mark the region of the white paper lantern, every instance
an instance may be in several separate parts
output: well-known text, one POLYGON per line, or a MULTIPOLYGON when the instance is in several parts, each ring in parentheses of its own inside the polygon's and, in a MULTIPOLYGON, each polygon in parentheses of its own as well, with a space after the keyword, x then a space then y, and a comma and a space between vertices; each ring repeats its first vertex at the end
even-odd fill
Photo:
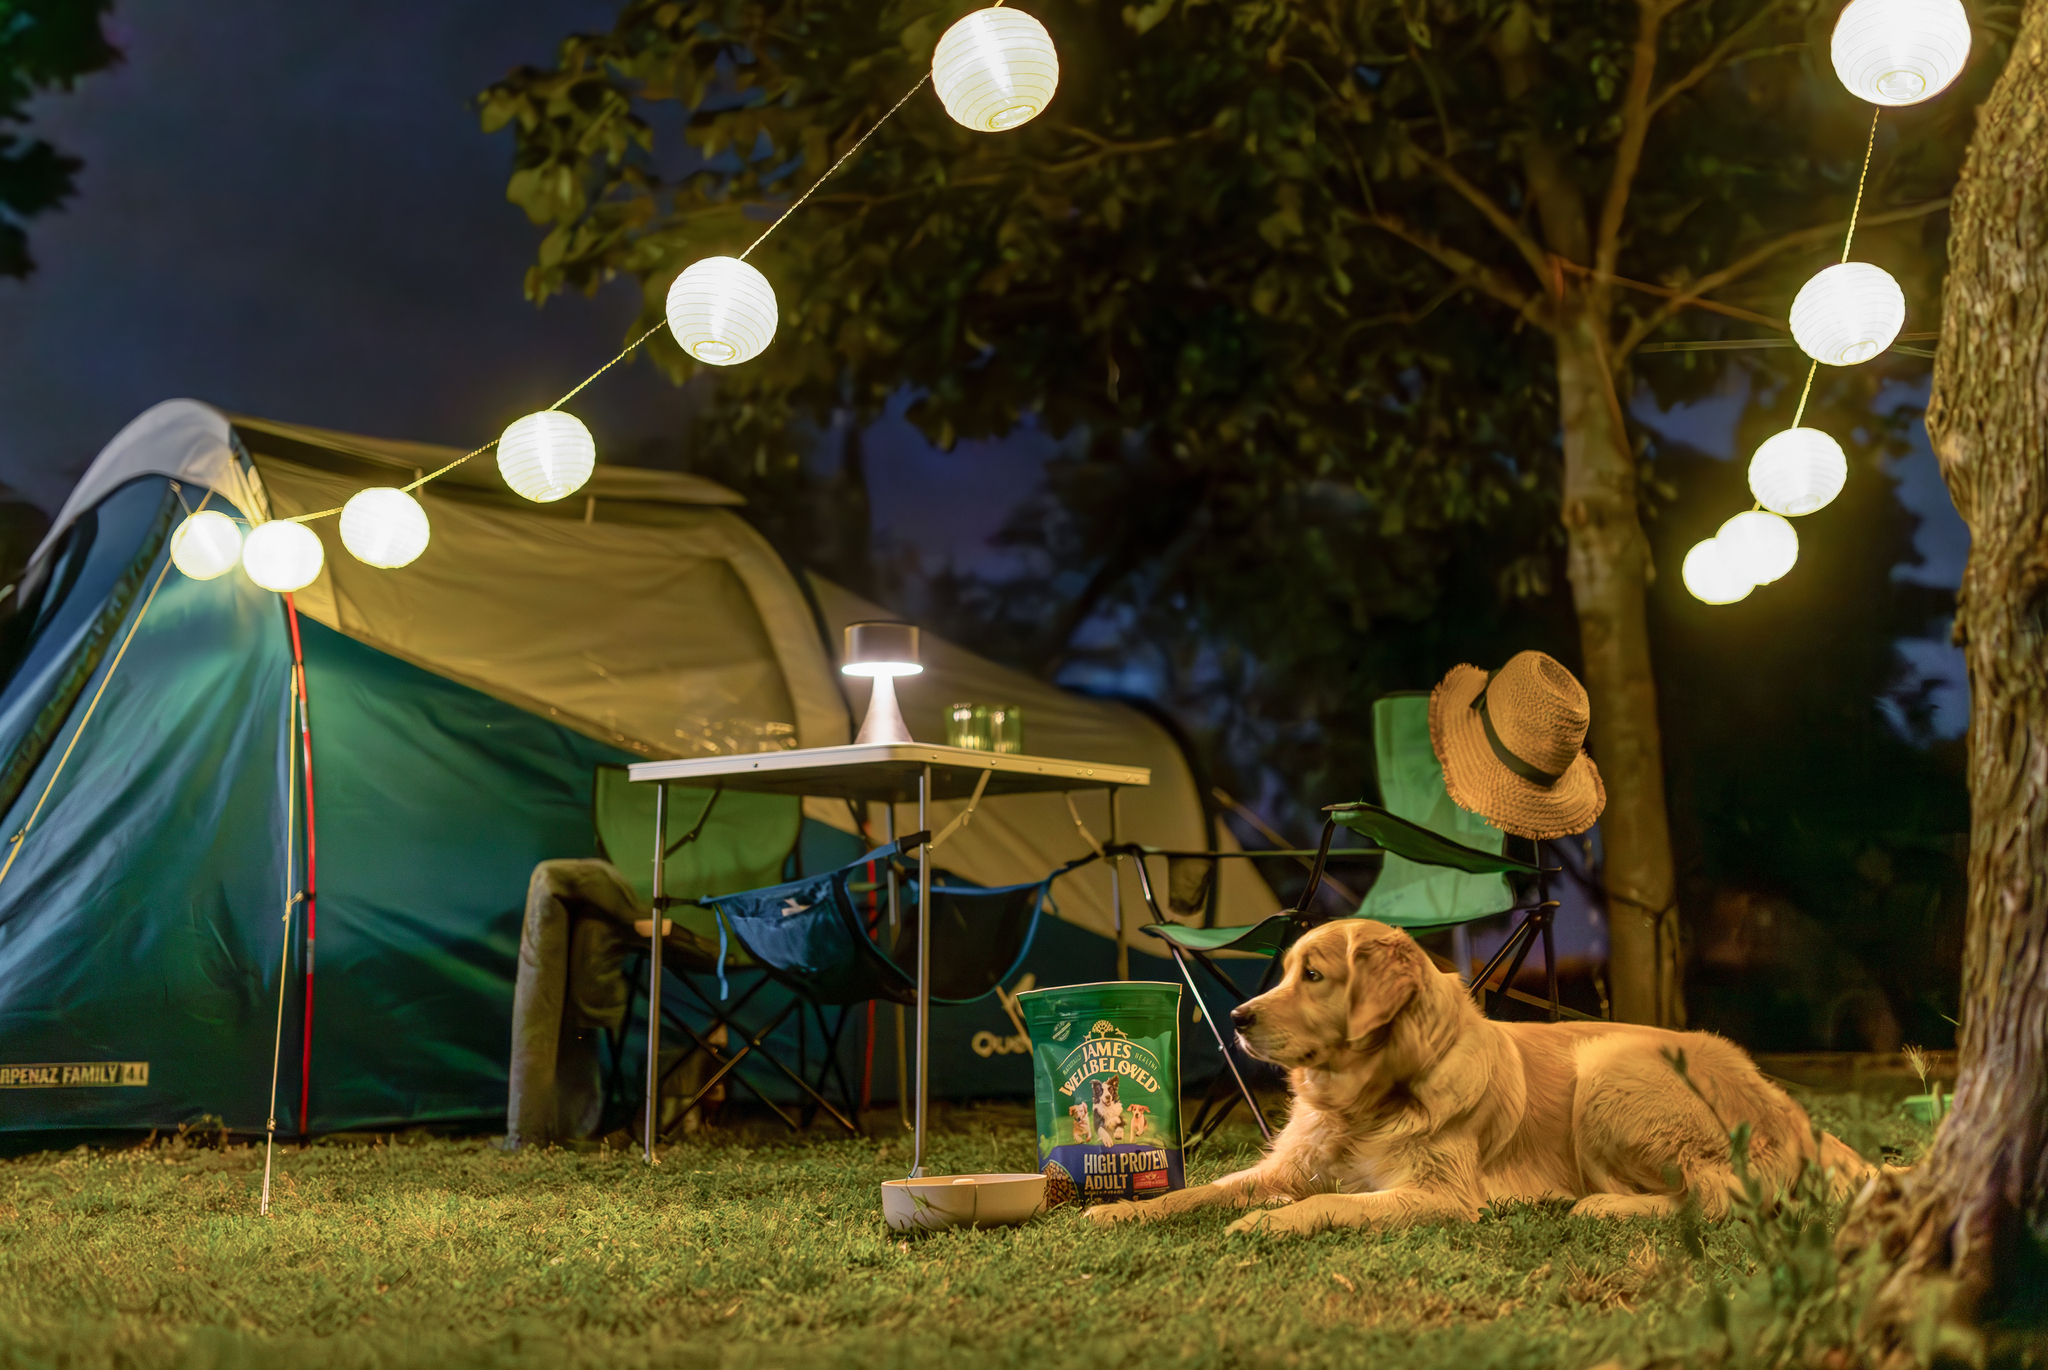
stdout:
POLYGON ((1761 506, 1774 513, 1790 517, 1806 515, 1825 507, 1840 493, 1846 481, 1847 465, 1842 449, 1828 434, 1813 428, 1799 427, 1777 433, 1758 447, 1748 467, 1748 485, 1761 506))
POLYGON ((1717 539, 1708 539, 1698 544, 1688 552, 1682 566, 1682 578, 1687 588, 1695 597, 1708 604, 1718 605, 1736 602, 1746 597, 1753 587, 1753 583, 1743 577, 1717 539))
POLYGON ((666 300, 667 322, 677 342, 696 360, 715 365, 735 365, 749 361, 765 350, 774 336, 779 316, 775 291, 761 272, 735 257, 704 258, 688 267, 672 284, 666 300))
POLYGON ((994 132, 1014 128, 1039 114, 1054 96, 1059 76, 1057 53, 1045 27, 1031 15, 1006 7, 983 9, 966 15, 945 32, 934 51, 932 70, 934 86, 949 116, 971 130, 994 132))
POLYGON ((1830 366, 1849 366, 1867 361, 1891 346, 1906 318, 1903 292, 1890 274, 1869 263, 1849 262, 1827 267, 1806 283, 1793 301, 1789 322, 1795 341, 1808 356, 1830 366))
POLYGON ((1798 557, 1798 537, 1790 522, 1776 513, 1754 510, 1738 514, 1726 522, 1717 532, 1716 539, 1728 564, 1738 575, 1758 585, 1773 583, 1791 570, 1798 557))
POLYGON ((430 539, 430 524, 422 506, 411 494, 397 488, 375 487, 361 490, 346 502, 339 519, 340 538, 347 550, 359 560, 373 567, 392 569, 408 565, 422 554, 430 539))
POLYGON ((587 482, 595 466, 595 443, 587 428, 577 418, 556 409, 527 415, 511 424, 502 434, 497 449, 497 464, 508 485, 518 494, 535 502, 552 502, 573 493, 587 482))
POLYGON ((214 579, 232 569, 240 559, 243 539, 240 527, 229 516, 217 511, 203 510, 185 519, 173 533, 170 544, 170 559, 186 577, 200 581, 214 579))
POLYGON ((1854 0, 1841 13, 1833 33, 1830 56, 1838 76, 1852 94, 1881 106, 1907 106, 1930 98, 1950 84, 1964 67, 1972 41, 1967 17, 1959 0, 1854 0))
POLYGON ((250 579, 264 589, 282 593, 298 591, 318 577, 324 561, 324 551, 319 537, 302 523, 273 521, 259 525, 250 531, 243 545, 242 564, 250 579))

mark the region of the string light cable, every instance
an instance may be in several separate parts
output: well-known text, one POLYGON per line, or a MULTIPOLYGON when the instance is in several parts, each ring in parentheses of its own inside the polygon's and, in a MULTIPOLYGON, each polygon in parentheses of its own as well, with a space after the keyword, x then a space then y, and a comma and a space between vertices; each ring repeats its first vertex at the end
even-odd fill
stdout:
MULTIPOLYGON (((785 209, 781 211, 735 259, 742 262, 815 193, 820 187, 851 160, 884 125, 933 79, 929 70, 785 209)), ((666 320, 653 325, 600 367, 556 400, 545 412, 554 413, 670 325, 666 320)), ((501 439, 495 439, 458 457, 447 464, 399 488, 408 495, 475 458, 496 449, 501 439)), ((284 522, 303 523, 340 514, 345 506, 336 507, 289 516, 284 522)))

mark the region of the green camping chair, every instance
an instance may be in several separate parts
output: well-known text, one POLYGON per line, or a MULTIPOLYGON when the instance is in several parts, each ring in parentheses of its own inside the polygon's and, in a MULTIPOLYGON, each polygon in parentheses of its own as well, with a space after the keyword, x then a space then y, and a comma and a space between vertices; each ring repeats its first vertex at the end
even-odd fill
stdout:
MULTIPOLYGON (((1461 927, 1519 910, 1525 917, 1473 982, 1482 1007, 1495 975, 1505 965, 1498 993, 1547 1008, 1553 1021, 1562 1016, 1585 1018, 1559 1004, 1552 926, 1558 902, 1548 897, 1547 878, 1562 868, 1543 863, 1543 844, 1537 843, 1536 862, 1505 854, 1505 833, 1451 802, 1428 734, 1428 695, 1406 692, 1383 697, 1373 705, 1375 762, 1382 804, 1357 801, 1330 806, 1306 888, 1293 907, 1249 927, 1195 928, 1169 922, 1154 898, 1142 860, 1137 863, 1140 888, 1154 921, 1142 931, 1165 942, 1222 1046, 1221 1032, 1188 967, 1191 960, 1236 995, 1235 986, 1206 959, 1214 952, 1229 951, 1275 958, 1305 930, 1328 920, 1310 913, 1338 825, 1354 831, 1384 853, 1381 875, 1352 917, 1371 918, 1418 933, 1461 927), (1548 1000, 1514 991, 1512 983, 1538 939, 1545 946, 1548 1000), (1517 907, 1511 879, 1533 877, 1534 903, 1517 907)), ((1212 1117, 1199 1116, 1189 1131, 1204 1138, 1237 1103, 1234 1097, 1212 1117)), ((1271 1135, 1226 1046, 1225 1057, 1241 1095, 1271 1135)))

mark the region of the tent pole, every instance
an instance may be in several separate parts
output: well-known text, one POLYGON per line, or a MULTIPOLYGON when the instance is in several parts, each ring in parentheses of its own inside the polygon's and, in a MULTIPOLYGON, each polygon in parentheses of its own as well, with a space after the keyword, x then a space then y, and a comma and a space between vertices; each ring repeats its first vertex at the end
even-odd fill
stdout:
POLYGON ((295 902, 293 859, 297 749, 294 745, 297 706, 296 681, 290 681, 287 690, 288 719, 284 735, 288 769, 284 793, 287 811, 286 846, 284 856, 284 891, 278 1007, 273 1052, 273 1065, 266 1133, 266 1154, 259 1210, 259 1217, 270 1213, 272 1169, 276 1128, 276 1102, 290 953, 289 933, 292 909, 295 902))
POLYGON ((660 1073, 659 1057, 662 963, 662 925, 666 907, 664 883, 666 850, 668 783, 662 780, 656 787, 655 839, 652 878, 652 913, 650 934, 647 1035, 647 1081, 644 1110, 645 1122, 645 1162, 656 1164, 655 1146, 658 1134, 660 1073))
POLYGON ((928 834, 919 846, 919 883, 916 1029, 917 1033, 917 1066, 913 1165, 909 1178, 923 1178, 929 1095, 929 1025, 930 991, 929 976, 932 891, 930 877, 929 809, 933 769, 927 763, 919 772, 918 803, 918 832, 928 834))
POLYGON ((307 870, 303 1010, 301 1080, 299 1119, 301 1137, 310 1137, 310 1076, 314 1003, 315 943, 317 932, 317 855, 309 692, 294 596, 288 593, 283 596, 287 610, 298 689, 300 742, 303 757, 304 801, 307 812, 305 840, 307 870))

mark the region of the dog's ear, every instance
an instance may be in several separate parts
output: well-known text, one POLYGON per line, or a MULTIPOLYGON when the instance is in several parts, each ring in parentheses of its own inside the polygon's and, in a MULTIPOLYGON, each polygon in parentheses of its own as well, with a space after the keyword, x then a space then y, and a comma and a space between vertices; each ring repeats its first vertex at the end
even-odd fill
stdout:
POLYGON ((1411 1001, 1422 985, 1421 953, 1410 939, 1399 936, 1389 939, 1359 939, 1353 944, 1349 983, 1348 1041, 1357 1042, 1392 1021, 1411 1001))

